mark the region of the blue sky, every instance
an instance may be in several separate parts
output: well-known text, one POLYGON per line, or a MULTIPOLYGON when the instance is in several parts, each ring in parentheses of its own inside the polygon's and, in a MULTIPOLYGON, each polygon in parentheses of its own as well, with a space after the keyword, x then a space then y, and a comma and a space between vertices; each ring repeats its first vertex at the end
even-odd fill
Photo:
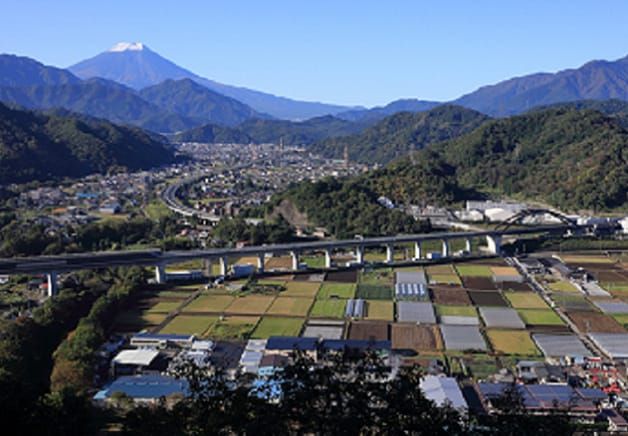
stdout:
POLYGON ((540 71, 553 71, 578 66, 591 59, 616 59, 628 55, 628 0, 551 0, 491 1, 485 0, 394 1, 347 0, 285 1, 176 1, 112 0, 102 1, 0 0, 0 52, 27 55, 48 64, 64 67, 105 50, 119 41, 141 41, 160 54, 200 75, 229 84, 241 85, 294 98, 346 104, 378 105, 403 97, 439 100, 453 99, 480 86, 515 76, 540 71))

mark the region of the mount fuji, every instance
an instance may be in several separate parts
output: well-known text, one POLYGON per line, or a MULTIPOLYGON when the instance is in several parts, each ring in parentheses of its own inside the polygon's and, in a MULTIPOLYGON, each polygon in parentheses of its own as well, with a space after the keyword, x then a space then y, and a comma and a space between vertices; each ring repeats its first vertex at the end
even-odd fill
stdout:
POLYGON ((304 119, 329 114, 335 114, 352 108, 316 102, 307 102, 294 100, 242 87, 228 85, 204 78, 184 68, 179 66, 151 50, 147 45, 140 42, 122 42, 116 44, 106 51, 67 68, 77 76, 84 79, 99 77, 117 82, 138 90, 161 83, 169 79, 190 79, 216 92, 243 102, 257 111, 271 115, 278 118, 289 119, 304 119))

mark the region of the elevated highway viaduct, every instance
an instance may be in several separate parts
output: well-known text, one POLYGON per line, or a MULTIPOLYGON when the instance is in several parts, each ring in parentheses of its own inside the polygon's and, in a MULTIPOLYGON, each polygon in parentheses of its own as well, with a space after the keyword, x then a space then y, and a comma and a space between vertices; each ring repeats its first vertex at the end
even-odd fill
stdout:
POLYGON ((386 263, 393 264, 395 245, 414 243, 414 260, 425 259, 422 244, 429 241, 440 241, 442 245, 441 258, 451 258, 450 241, 455 240, 464 240, 467 251, 471 252, 471 240, 475 238, 485 238, 487 242, 487 253, 495 255, 500 255, 503 237, 542 233, 561 236, 569 231, 573 231, 573 226, 561 225, 558 226, 542 226, 515 229, 460 232, 444 232, 336 240, 326 240, 254 246, 248 246, 240 248, 223 248, 181 251, 164 251, 157 249, 130 251, 89 252, 84 253, 4 259, 0 259, 0 274, 12 275, 17 274, 46 274, 48 278, 48 293, 54 295, 57 289, 56 278, 58 273, 87 269, 94 269, 121 266, 154 266, 157 283, 166 282, 165 266, 197 259, 219 262, 221 275, 226 275, 228 270, 228 259, 235 257, 256 257, 258 272, 263 272, 265 254, 290 254, 294 271, 299 268, 299 255, 308 252, 325 252, 325 268, 331 268, 333 251, 339 249, 355 251, 355 265, 365 264, 364 252, 367 247, 384 247, 386 251, 386 263))

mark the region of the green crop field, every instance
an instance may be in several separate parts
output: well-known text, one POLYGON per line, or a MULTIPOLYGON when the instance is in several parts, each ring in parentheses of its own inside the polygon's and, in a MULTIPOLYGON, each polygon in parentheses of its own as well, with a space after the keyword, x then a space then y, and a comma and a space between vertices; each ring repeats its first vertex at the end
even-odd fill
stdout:
POLYGON ((460 316, 477 317, 477 313, 474 306, 459 306, 439 305, 435 305, 436 311, 439 316, 460 316))
POLYGON ((346 304, 346 300, 340 299, 329 299, 327 300, 316 300, 310 312, 310 317, 323 318, 343 318, 346 304))
POLYGON ((286 290, 281 293, 280 296, 293 297, 312 297, 316 296, 321 286, 321 284, 317 282, 290 281, 289 281, 285 285, 286 290))
POLYGON ((475 277, 492 277, 492 272, 489 266, 482 265, 464 264, 466 265, 456 265, 455 269, 456 268, 460 276, 475 277))
POLYGON ((579 293, 579 291, 574 285, 567 281, 561 280, 560 281, 552 282, 548 283, 547 286, 550 290, 560 292, 564 292, 579 293))
POLYGON ((201 294, 195 299, 182 309, 185 312, 223 312, 235 299, 232 295, 218 294, 201 294))
POLYGON ((367 314, 366 319, 371 320, 381 320, 390 321, 394 320, 394 303, 391 301, 371 300, 367 302, 367 314))
POLYGON ((265 313, 275 298, 275 296, 257 295, 248 295, 236 298, 225 310, 226 313, 258 315, 265 313))
POLYGON ((178 315, 168 323, 165 327, 160 330, 160 333, 169 334, 192 334, 200 337, 218 320, 218 316, 202 316, 182 315, 178 315))
POLYGON ((359 282, 360 284, 383 285, 394 285, 394 274, 391 269, 387 268, 383 268, 381 269, 376 269, 372 271, 364 272, 360 273, 359 282))
POLYGON ((497 352, 506 354, 527 355, 539 355, 540 353, 529 336, 528 332, 524 331, 500 330, 494 329, 490 329, 485 332, 493 348, 497 352))
POLYGON ((305 263, 310 268, 318 269, 326 267, 325 266, 325 260, 324 256, 302 256, 301 261, 305 263))
POLYGON ((215 339, 247 339, 251 333, 255 328, 261 317, 245 316, 229 316, 217 321, 211 328, 206 336, 215 339))
POLYGON ((513 308, 520 309, 547 309, 549 308, 545 301, 538 295, 532 292, 504 292, 504 295, 510 303, 513 308))
POLYGON ((257 339, 266 339, 272 336, 299 336, 304 320, 305 319, 299 318, 276 317, 264 316, 261 320, 252 334, 251 337, 257 339))
POLYGON ((327 299, 335 297, 340 298, 349 299, 354 297, 356 290, 356 284, 352 283, 341 283, 325 282, 320 289, 316 297, 318 299, 327 299))
POLYGON ((564 325, 564 323, 560 317, 556 313, 550 309, 522 309, 517 311, 524 322, 528 325, 547 325, 551 326, 560 325, 564 325))
POLYGON ((624 328, 628 328, 628 314, 614 314, 613 317, 616 321, 624 326, 624 328))
POLYGON ((281 296, 276 298, 270 307, 267 312, 268 314, 281 315, 306 316, 312 304, 313 300, 312 298, 293 297, 285 297, 281 296))
POLYGON ((381 285, 363 284, 359 284, 357 288, 356 298, 368 299, 391 300, 393 295, 393 287, 390 285, 381 285))

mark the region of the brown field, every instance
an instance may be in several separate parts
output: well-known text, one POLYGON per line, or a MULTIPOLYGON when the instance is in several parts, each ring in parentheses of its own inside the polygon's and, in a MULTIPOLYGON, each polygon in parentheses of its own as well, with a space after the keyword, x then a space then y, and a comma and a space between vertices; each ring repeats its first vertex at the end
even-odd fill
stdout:
POLYGON ((348 335, 349 339, 368 340, 390 340, 389 328, 390 324, 386 322, 368 321, 355 321, 350 323, 349 331, 348 335))
POLYGON ((612 318, 597 312, 567 312, 568 317, 577 325, 578 329, 584 333, 592 332, 609 333, 625 333, 626 331, 623 327, 612 318))
POLYGON ((456 288, 434 287, 432 290, 433 297, 433 301, 437 304, 454 305, 471 305, 471 301, 467 292, 460 288, 456 288))
POLYGON ((626 277, 625 273, 623 274, 617 271, 592 271, 593 275, 595 275, 598 281, 603 282, 617 282, 615 283, 624 282, 628 282, 628 277, 626 277))
POLYGON ((324 280, 325 274, 323 273, 321 274, 298 274, 294 276, 294 281, 301 282, 321 282, 324 280))
POLYGON ((495 290, 497 289, 495 284, 491 278, 483 277, 463 277, 463 283, 465 287, 470 289, 477 290, 495 290))
POLYGON ((397 349, 412 349, 418 351, 431 351, 443 349, 439 332, 437 326, 427 326, 412 324, 395 323, 391 327, 392 348, 397 349))
POLYGON ((338 282, 343 283, 357 283, 358 270, 350 270, 348 271, 336 271, 327 273, 325 280, 326 281, 338 282))
POLYGON ((479 306, 497 306, 504 307, 508 306, 507 302, 499 292, 493 291, 468 291, 470 297, 474 305, 479 306))

